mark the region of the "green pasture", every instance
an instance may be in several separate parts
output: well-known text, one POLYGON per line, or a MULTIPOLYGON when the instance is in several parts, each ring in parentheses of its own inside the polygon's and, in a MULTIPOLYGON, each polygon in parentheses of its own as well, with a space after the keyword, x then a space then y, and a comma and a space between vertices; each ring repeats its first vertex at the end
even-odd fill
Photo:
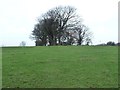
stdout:
POLYGON ((15 87, 24 88, 117 88, 118 86, 118 47, 116 46, 46 46, 42 46, 40 47, 6 47, 2 48, 2 87, 5 88, 17 88, 15 87))

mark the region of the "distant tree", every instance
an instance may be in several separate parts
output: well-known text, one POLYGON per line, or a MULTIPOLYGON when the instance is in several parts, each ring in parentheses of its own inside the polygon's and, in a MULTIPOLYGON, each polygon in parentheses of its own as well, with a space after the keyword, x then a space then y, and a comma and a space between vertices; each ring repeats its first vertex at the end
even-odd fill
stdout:
POLYGON ((110 41, 106 43, 108 44, 106 45, 115 46, 115 42, 110 41))
POLYGON ((116 45, 120 46, 120 42, 119 41, 116 45))
MULTIPOLYGON (((90 37, 87 37, 87 35, 86 35, 88 31, 88 30, 85 25, 84 25, 81 23, 82 21, 80 17, 76 14, 76 8, 70 6, 66 6, 64 7, 60 6, 49 10, 49 11, 44 14, 38 19, 38 23, 34 26, 34 30, 32 32, 33 37, 35 38, 36 42, 43 42, 39 45, 42 45, 42 46, 47 44, 48 42, 51 45, 62 45, 63 43, 65 44, 72 45, 76 40, 80 46, 83 42, 84 42, 86 37, 89 39, 86 39, 87 40, 89 40, 88 44, 90 41, 90 37)), ((38 45, 40 44, 36 44, 38 45)))
POLYGON ((93 33, 89 31, 86 31, 86 33, 84 37, 86 38, 84 38, 86 45, 88 45, 92 44, 92 40, 93 36, 92 38, 93 34, 93 33))
POLYGON ((23 40, 20 44, 20 46, 26 46, 26 42, 24 41, 23 40))

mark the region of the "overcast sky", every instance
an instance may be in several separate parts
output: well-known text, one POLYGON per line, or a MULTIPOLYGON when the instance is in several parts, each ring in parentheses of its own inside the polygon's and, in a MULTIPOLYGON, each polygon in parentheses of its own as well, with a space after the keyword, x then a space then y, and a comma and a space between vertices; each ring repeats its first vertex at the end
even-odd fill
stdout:
POLYGON ((61 5, 65 6, 66 5, 75 6, 73 7, 77 8, 77 13, 82 17, 84 21, 83 22, 85 25, 89 27, 89 29, 93 34, 93 40, 92 38, 93 44, 105 43, 109 41, 112 41, 117 42, 118 40, 118 1, 120 0, 1 0, 0 3, 0 47, 1 45, 8 46, 19 46, 21 41, 26 41, 27 45, 29 46, 33 45, 34 47, 34 40, 32 40, 28 37, 30 36, 33 29, 34 25, 37 21, 37 18, 42 14, 46 12, 50 9, 57 6, 61 5))

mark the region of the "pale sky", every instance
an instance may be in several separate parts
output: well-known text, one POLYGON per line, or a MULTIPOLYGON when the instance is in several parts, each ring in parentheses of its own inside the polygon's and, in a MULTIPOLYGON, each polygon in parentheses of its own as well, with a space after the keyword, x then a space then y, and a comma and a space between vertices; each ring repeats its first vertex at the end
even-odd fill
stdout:
POLYGON ((31 34, 34 26, 37 22, 37 18, 42 14, 43 14, 49 10, 50 9, 60 5, 64 6, 68 5, 73 6, 76 8, 77 8, 77 13, 82 17, 83 21, 84 24, 89 27, 89 29, 93 34, 93 38, 92 40, 93 44, 105 43, 109 41, 113 41, 117 43, 118 41, 118 1, 120 0, 0 0, 0 46, 4 45, 5 46, 19 46, 21 41, 25 41, 28 47, 29 46, 34 46, 35 44, 33 39, 32 41, 29 37, 31 34))

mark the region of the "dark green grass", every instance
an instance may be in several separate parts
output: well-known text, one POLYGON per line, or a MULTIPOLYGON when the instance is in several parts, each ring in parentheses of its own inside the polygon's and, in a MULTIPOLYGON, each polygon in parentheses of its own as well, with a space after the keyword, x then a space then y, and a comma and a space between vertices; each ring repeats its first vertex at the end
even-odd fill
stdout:
POLYGON ((3 48, 3 56, 2 60, 3 68, 3 88, 9 87, 12 88, 16 87, 25 88, 45 88, 43 87, 50 88, 100 88, 114 88, 118 87, 118 48, 117 46, 113 47, 109 46, 49 46, 47 47, 21 47, 3 48))

